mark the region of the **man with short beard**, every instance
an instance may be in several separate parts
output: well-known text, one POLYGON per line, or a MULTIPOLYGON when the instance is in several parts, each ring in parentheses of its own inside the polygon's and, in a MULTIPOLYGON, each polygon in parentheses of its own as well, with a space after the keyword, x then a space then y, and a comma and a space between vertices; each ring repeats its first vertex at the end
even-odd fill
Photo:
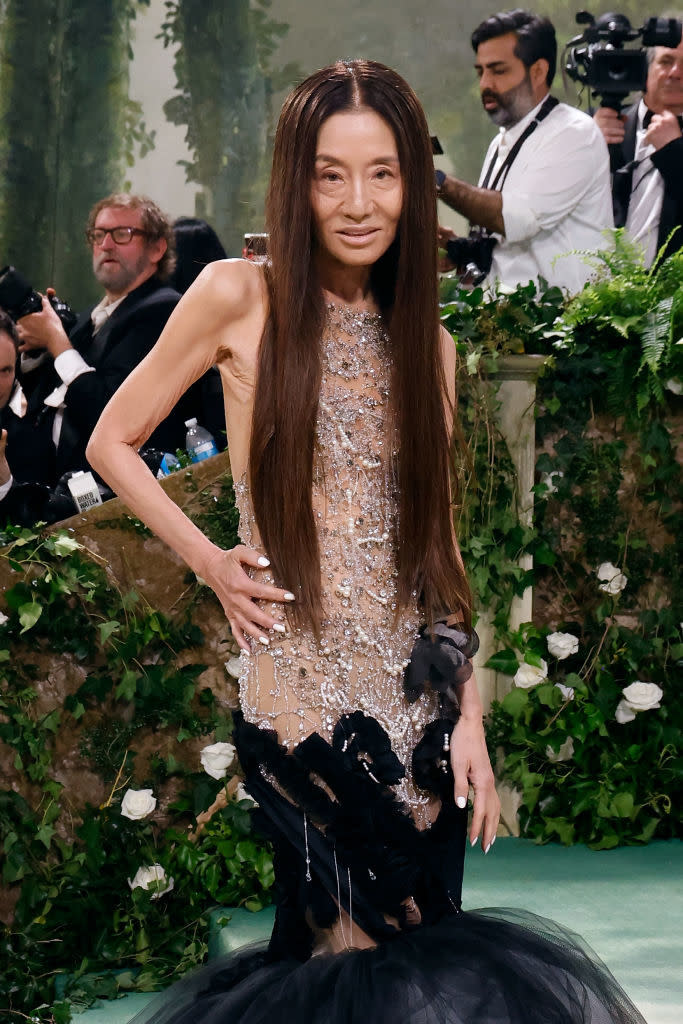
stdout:
MULTIPOLYGON (((93 273, 106 292, 100 304, 80 315, 69 336, 49 302, 43 298, 43 311, 20 318, 17 327, 22 355, 22 381, 28 397, 27 416, 37 421, 49 418, 57 454, 57 473, 88 468, 84 450, 99 416, 112 394, 152 348, 181 296, 165 284, 175 264, 174 239, 171 223, 150 198, 126 194, 113 194, 98 202, 90 213, 86 235, 92 250, 93 273)), ((184 444, 183 411, 175 410, 150 437, 148 445, 172 452, 184 444)))
MULTIPOLYGON (((589 116, 549 96, 558 56, 555 30, 549 20, 519 9, 490 16, 471 35, 483 107, 499 130, 486 155, 478 188, 437 170, 436 174, 438 197, 491 236, 492 256, 487 280, 513 286, 542 278, 575 294, 591 275, 591 268, 577 251, 592 251, 607 247, 604 230, 613 227, 608 152, 603 137, 589 116)), ((442 227, 439 242, 444 245, 456 235, 442 227)), ((444 264, 443 269, 453 269, 453 262, 444 264)))

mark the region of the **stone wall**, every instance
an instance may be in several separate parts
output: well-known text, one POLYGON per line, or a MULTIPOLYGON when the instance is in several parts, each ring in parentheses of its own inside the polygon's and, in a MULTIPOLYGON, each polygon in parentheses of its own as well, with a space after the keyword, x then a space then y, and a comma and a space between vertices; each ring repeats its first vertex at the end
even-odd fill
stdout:
MULTIPOLYGON (((181 560, 159 539, 134 528, 130 514, 119 499, 115 499, 56 525, 53 529, 67 529, 88 551, 106 561, 110 583, 124 593, 135 590, 146 605, 177 621, 182 621, 192 600, 192 620, 201 626, 205 642, 199 647, 182 653, 181 662, 207 665, 198 679, 198 690, 209 686, 221 706, 235 707, 237 699, 235 680, 225 671, 225 662, 235 651, 221 605, 207 587, 199 591, 181 560)), ((64 785, 75 820, 85 803, 98 805, 108 798, 112 783, 99 777, 81 751, 83 736, 112 711, 111 701, 89 710, 78 722, 66 714, 63 720, 65 725, 54 738, 53 776, 64 785)), ((12 648, 12 656, 37 666, 36 699, 30 710, 36 718, 64 705, 64 700, 82 685, 89 667, 72 654, 55 653, 35 643, 29 630, 23 644, 12 648)), ((199 768, 198 750, 212 740, 202 737, 177 744, 176 730, 141 729, 135 736, 135 776, 143 780, 151 754, 167 757, 171 753, 194 770, 199 768)), ((166 478, 162 485, 179 506, 189 512, 196 510, 199 492, 216 487, 229 470, 227 452, 166 478)), ((0 740, 0 776, 3 788, 20 792, 34 808, 41 792, 15 764, 15 751, 0 740)), ((20 581, 20 576, 4 559, 0 560, 0 595, 20 581)), ((173 785, 161 797, 161 807, 173 798, 173 785)), ((69 831, 70 823, 62 820, 61 829, 69 831)))

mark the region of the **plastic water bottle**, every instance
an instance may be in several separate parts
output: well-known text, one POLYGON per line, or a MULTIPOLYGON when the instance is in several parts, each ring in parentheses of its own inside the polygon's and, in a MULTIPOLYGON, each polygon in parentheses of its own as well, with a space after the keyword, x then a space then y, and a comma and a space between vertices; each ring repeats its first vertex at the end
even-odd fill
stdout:
POLYGON ((192 462, 198 462, 217 454, 218 452, 213 436, 204 428, 198 425, 196 418, 192 418, 185 422, 187 429, 185 446, 192 462))

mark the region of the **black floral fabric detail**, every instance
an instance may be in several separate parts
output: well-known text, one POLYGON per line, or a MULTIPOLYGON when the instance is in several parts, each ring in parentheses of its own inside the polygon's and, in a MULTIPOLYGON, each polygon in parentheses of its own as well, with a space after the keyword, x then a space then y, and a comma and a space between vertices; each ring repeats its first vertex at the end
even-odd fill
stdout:
POLYGON ((454 709, 459 709, 456 687, 465 682, 472 676, 471 659, 479 648, 479 640, 475 631, 467 632, 459 626, 448 626, 442 622, 436 622, 433 627, 423 626, 413 649, 409 664, 404 673, 404 693, 409 703, 414 703, 424 691, 426 684, 454 709))
POLYGON ((392 749, 389 736, 376 720, 359 711, 342 716, 334 729, 332 743, 333 749, 341 755, 344 764, 350 770, 362 770, 371 780, 388 785, 393 785, 405 776, 405 768, 392 749))
POLYGON ((425 728, 422 738, 416 746, 412 758, 413 779, 418 786, 440 797, 444 803, 452 803, 454 799, 454 779, 450 761, 450 740, 455 723, 452 718, 442 718, 429 723, 425 728))

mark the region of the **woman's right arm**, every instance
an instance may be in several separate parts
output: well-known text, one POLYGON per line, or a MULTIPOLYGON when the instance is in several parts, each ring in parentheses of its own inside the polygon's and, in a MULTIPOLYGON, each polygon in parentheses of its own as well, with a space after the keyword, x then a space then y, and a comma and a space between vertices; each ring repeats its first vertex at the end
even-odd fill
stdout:
MULTIPOLYGON (((243 348, 252 328, 254 305, 264 302, 260 277, 254 266, 237 261, 210 265, 178 305, 156 345, 112 397, 99 420, 87 448, 88 461, 136 515, 214 589, 223 606, 235 639, 243 649, 248 650, 246 636, 254 636, 267 645, 267 630, 283 624, 255 602, 291 601, 292 597, 282 589, 252 581, 245 568, 267 565, 264 555, 240 545, 230 551, 221 550, 196 527, 162 489, 137 452, 161 420, 167 416, 186 389, 216 362, 220 349, 228 347, 233 336, 243 348)), ((254 336, 253 345, 257 347, 259 338, 254 336)))

